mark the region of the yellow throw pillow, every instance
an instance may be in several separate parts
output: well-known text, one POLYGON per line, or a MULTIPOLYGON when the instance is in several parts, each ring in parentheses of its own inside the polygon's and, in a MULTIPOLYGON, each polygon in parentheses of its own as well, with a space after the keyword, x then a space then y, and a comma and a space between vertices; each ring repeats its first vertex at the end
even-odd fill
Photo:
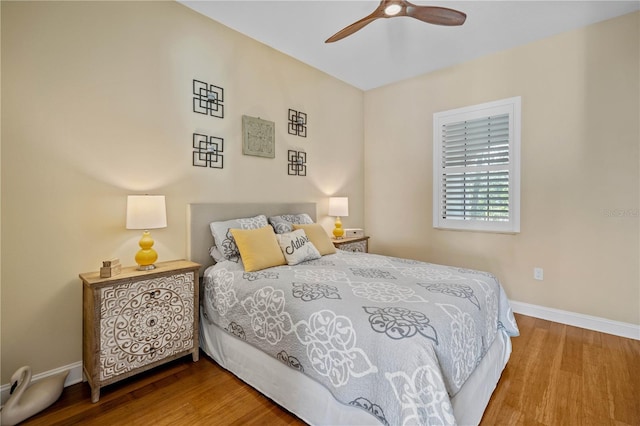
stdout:
POLYGON ((317 249, 321 255, 333 254, 336 253, 336 249, 327 233, 320 224, 315 223, 313 224, 293 224, 293 229, 303 229, 309 239, 317 249))
POLYGON ((248 230, 240 229, 230 229, 237 246, 246 272, 252 272, 267 268, 286 264, 286 260, 281 250, 272 227, 268 226, 261 228, 248 230))

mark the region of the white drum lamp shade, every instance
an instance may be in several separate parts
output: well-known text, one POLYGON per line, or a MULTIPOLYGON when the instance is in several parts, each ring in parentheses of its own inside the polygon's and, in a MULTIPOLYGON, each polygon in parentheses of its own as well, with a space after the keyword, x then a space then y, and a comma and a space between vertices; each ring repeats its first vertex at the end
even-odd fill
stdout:
POLYGON ((135 256, 136 262, 139 270, 150 270, 155 268, 154 262, 156 261, 158 256, 156 251, 152 247, 154 242, 148 230, 168 227, 167 226, 165 196, 159 195, 131 195, 127 197, 126 229, 133 229, 144 230, 143 235, 139 243, 141 248, 135 256))
POLYGON ((348 197, 330 197, 329 202, 329 210, 328 212, 329 216, 333 216, 336 217, 335 226, 333 234, 336 239, 342 238, 344 234, 340 217, 348 216, 348 197))

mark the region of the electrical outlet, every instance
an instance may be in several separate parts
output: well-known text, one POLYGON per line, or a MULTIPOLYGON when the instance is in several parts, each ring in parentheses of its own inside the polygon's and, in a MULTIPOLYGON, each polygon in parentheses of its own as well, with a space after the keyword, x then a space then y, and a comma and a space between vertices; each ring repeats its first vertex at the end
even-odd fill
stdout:
POLYGON ((540 280, 541 282, 544 278, 543 269, 539 267, 536 267, 535 266, 533 275, 535 280, 540 280))

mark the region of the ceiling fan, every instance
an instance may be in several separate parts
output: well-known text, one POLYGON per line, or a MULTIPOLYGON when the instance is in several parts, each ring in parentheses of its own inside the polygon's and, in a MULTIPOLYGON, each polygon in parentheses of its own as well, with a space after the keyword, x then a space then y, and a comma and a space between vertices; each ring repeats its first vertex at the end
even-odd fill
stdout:
POLYGON ((407 16, 432 24, 450 26, 458 26, 463 24, 466 19, 466 14, 459 11, 447 8, 432 6, 422 6, 413 4, 406 0, 381 0, 380 4, 372 13, 339 31, 324 42, 331 43, 342 39, 356 32, 375 20, 382 18, 389 18, 403 16, 407 16))

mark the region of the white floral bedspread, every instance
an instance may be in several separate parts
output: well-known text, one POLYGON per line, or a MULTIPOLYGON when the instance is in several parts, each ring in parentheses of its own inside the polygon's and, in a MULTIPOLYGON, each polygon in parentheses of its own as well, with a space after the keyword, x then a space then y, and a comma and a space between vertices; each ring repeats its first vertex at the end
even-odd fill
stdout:
POLYGON ((338 401, 367 410, 384 425, 444 425, 455 424, 450 398, 456 394, 483 357, 501 328, 512 337, 519 332, 503 289, 496 278, 488 273, 371 254, 339 251, 335 254, 294 266, 282 266, 251 273, 244 272, 242 264, 224 261, 209 269, 204 278, 204 314, 206 319, 319 382, 329 389, 338 401))

